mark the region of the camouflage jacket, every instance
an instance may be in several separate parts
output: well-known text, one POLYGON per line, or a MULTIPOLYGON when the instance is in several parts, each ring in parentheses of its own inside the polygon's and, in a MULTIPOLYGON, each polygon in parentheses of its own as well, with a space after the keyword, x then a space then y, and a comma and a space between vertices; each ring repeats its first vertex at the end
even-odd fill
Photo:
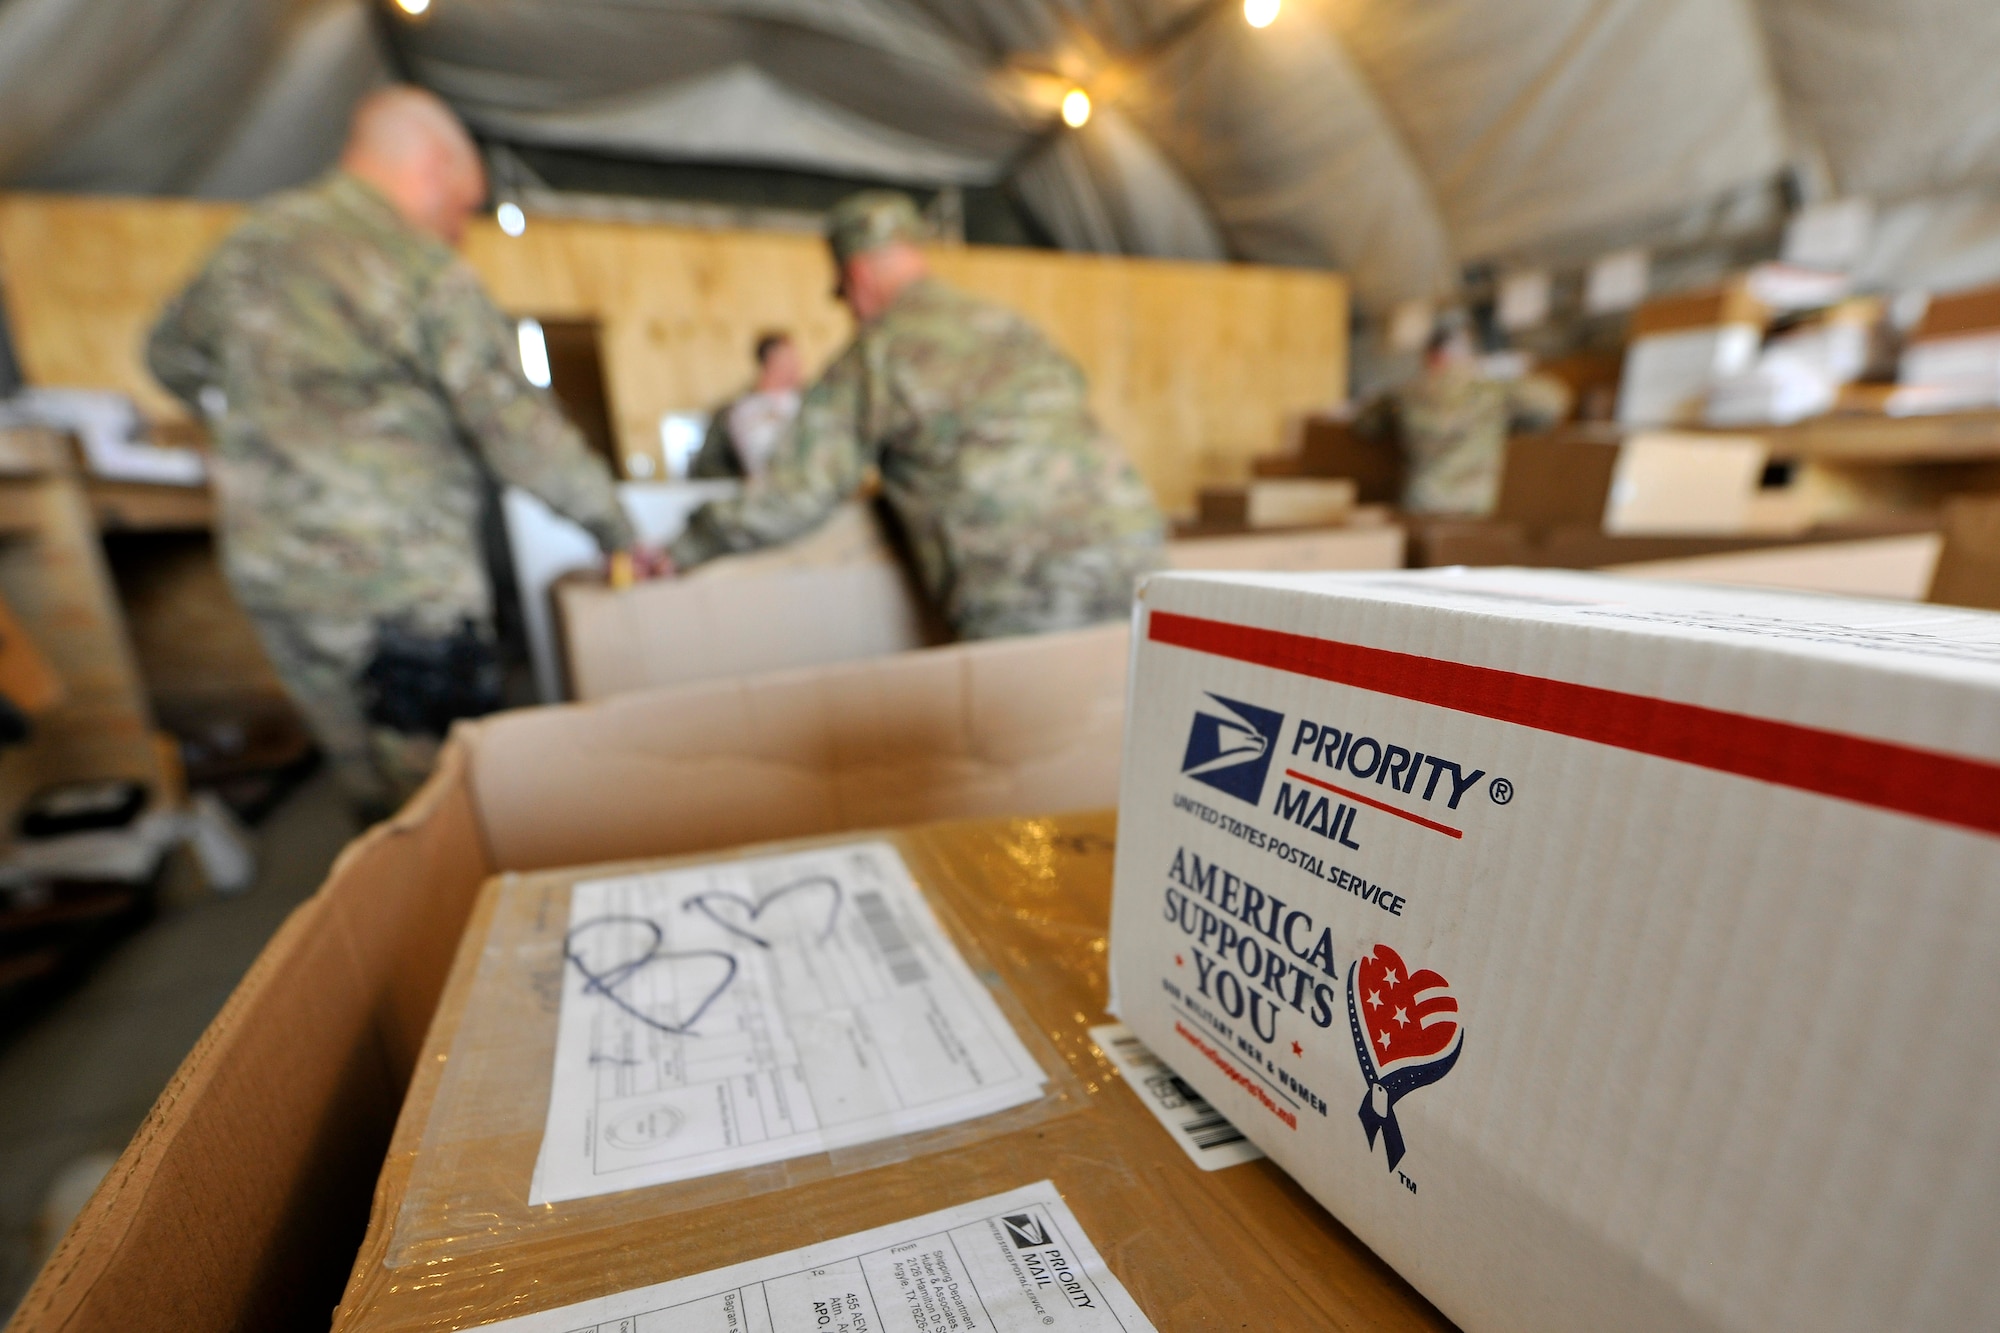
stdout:
POLYGON ((710 503, 696 512, 670 552, 679 567, 790 539, 817 525, 875 469, 925 590, 962 638, 1062 628, 1122 615, 1129 606, 1135 578, 1160 563, 1164 524, 1146 484, 1091 417, 1080 370, 1028 323, 1011 312, 923 279, 867 326, 805 396, 791 435, 779 444, 768 473, 737 498, 710 503))
POLYGON ((250 608, 363 620, 400 611, 448 624, 491 605, 479 539, 482 460, 500 480, 525 487, 589 529, 606 550, 632 540, 608 473, 546 393, 529 384, 521 370, 513 327, 489 300, 470 267, 442 243, 407 226, 378 192, 351 176, 335 173, 309 188, 276 197, 251 212, 162 316, 147 351, 160 382, 209 417, 216 436, 214 468, 225 567, 239 595, 250 608))
POLYGON ((1539 375, 1508 382, 1487 379, 1463 368, 1429 372, 1394 394, 1405 461, 1404 509, 1419 513, 1490 514, 1497 500, 1506 437, 1511 429, 1540 429, 1554 424, 1568 411, 1570 392, 1561 382, 1539 375))

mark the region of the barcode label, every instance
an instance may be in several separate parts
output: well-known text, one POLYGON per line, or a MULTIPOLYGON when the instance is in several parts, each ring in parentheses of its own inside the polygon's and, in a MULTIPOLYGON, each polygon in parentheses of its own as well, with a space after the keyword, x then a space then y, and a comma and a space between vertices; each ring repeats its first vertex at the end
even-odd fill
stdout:
POLYGON ((855 901, 858 909, 897 985, 910 985, 928 980, 928 974, 907 936, 879 891, 856 892, 855 901))
MULTIPOLYGON (((1163 1066, 1159 1066, 1161 1072, 1145 1079, 1145 1086, 1161 1109, 1179 1112, 1176 1121, 1179 1131, 1201 1149, 1208 1150, 1244 1140, 1244 1135, 1219 1113, 1192 1087, 1163 1066)), ((1145 1061, 1154 1058, 1135 1038, 1129 1038, 1131 1047, 1136 1047, 1145 1061)), ((1121 1047, 1121 1053, 1130 1053, 1121 1047)))
POLYGON ((1211 1170, 1261 1158, 1264 1154, 1236 1127, 1142 1043, 1130 1029, 1119 1023, 1092 1027, 1089 1032, 1148 1109, 1201 1168, 1211 1170))
POLYGON ((1245 1141, 1245 1136, 1220 1114, 1212 1114, 1204 1118, 1183 1123, 1180 1128, 1197 1146, 1205 1151, 1245 1141))

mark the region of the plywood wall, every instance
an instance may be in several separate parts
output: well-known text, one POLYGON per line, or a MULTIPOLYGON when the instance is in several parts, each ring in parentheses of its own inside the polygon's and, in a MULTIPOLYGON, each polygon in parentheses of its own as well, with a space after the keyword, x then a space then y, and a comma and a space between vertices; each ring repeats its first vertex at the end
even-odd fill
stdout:
MULTIPOLYGON (((935 252, 943 277, 1031 316, 1084 367, 1099 411, 1170 508, 1187 510, 1199 484, 1246 476, 1249 457, 1277 449, 1287 417, 1337 401, 1346 385, 1347 289, 1338 275, 1284 269, 1189 264, 969 246, 935 252)), ((765 327, 793 329, 814 366, 831 356, 849 334, 848 318, 831 297, 831 269, 822 246, 812 237, 536 218, 520 239, 481 225, 466 250, 502 305, 514 313, 599 321, 614 416, 625 449, 650 447, 663 412, 705 410, 746 380, 751 339, 765 327)), ((0 195, 0 272, 24 369, 32 383, 120 388, 160 415, 178 410, 144 371, 141 347, 152 318, 238 216, 234 206, 187 202, 0 195)))

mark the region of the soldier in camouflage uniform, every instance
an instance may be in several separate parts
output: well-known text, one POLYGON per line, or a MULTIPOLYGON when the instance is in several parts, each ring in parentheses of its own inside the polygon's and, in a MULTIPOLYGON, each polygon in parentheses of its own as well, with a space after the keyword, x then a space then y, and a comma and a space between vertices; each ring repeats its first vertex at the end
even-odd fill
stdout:
POLYGON ((804 398, 798 419, 762 477, 737 498, 710 503, 696 512, 668 553, 676 568, 794 538, 818 524, 874 470, 914 560, 920 583, 959 638, 979 638, 1078 627, 1128 614, 1136 578, 1161 565, 1164 522, 1144 482, 1091 416, 1080 370, 1019 315, 950 290, 927 275, 915 207, 900 193, 868 192, 843 201, 830 218, 829 236, 844 298, 858 321, 855 339, 804 398))
POLYGON ((483 468, 536 494, 590 531, 607 553, 632 544, 609 474, 546 394, 523 378, 513 330, 451 247, 484 197, 484 176, 470 139, 443 103, 412 88, 376 93, 359 108, 341 168, 311 187, 277 197, 254 209, 159 320, 147 351, 156 377, 211 420, 221 562, 282 679, 352 797, 367 810, 390 809, 426 775, 449 718, 498 706, 498 661, 491 642, 492 598, 480 543, 483 468))
POLYGON ((1547 376, 1529 376, 1508 382, 1481 376, 1463 330, 1446 329, 1433 336, 1427 348, 1424 373, 1391 396, 1406 467, 1403 508, 1412 513, 1490 515, 1497 501, 1506 439, 1511 430, 1543 430, 1562 420, 1571 405, 1568 386, 1547 376))

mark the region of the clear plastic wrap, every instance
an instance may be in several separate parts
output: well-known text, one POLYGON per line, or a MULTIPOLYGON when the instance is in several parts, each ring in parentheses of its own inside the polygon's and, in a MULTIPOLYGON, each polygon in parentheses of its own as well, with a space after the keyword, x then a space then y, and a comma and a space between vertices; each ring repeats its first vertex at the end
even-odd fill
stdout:
MULTIPOLYGON (((586 871, 503 877, 490 890, 493 901, 475 977, 456 1026, 385 1259, 391 1268, 473 1253, 489 1246, 626 1224, 636 1219, 711 1206, 932 1153, 948 1153, 991 1135, 1023 1129, 1079 1106, 1083 1088, 984 957, 971 934, 933 894, 929 903, 978 979, 985 984, 1048 1081, 1037 1100, 980 1118, 687 1180, 540 1205, 530 1204, 529 1185, 548 1114, 572 891, 579 881, 612 879, 631 872, 586 871)), ((879 841, 865 836, 841 842, 879 841)))
POLYGON ((1142 1308, 1162 1326, 1323 1327, 1333 1309, 1348 1309, 1402 1328, 1443 1326, 1431 1310, 1266 1162, 1203 1174, 1127 1092, 1087 1029, 1102 1020, 1114 820, 1109 813, 1047 819, 965 822, 783 845, 792 848, 882 839, 895 847, 941 923, 1050 1080, 1037 1101, 953 1126, 672 1184, 535 1207, 526 1202, 547 1108, 569 895, 576 882, 717 857, 500 877, 487 885, 472 915, 378 1185, 371 1226, 334 1325, 336 1330, 455 1330, 724 1266, 1051 1178, 1142 1308))

